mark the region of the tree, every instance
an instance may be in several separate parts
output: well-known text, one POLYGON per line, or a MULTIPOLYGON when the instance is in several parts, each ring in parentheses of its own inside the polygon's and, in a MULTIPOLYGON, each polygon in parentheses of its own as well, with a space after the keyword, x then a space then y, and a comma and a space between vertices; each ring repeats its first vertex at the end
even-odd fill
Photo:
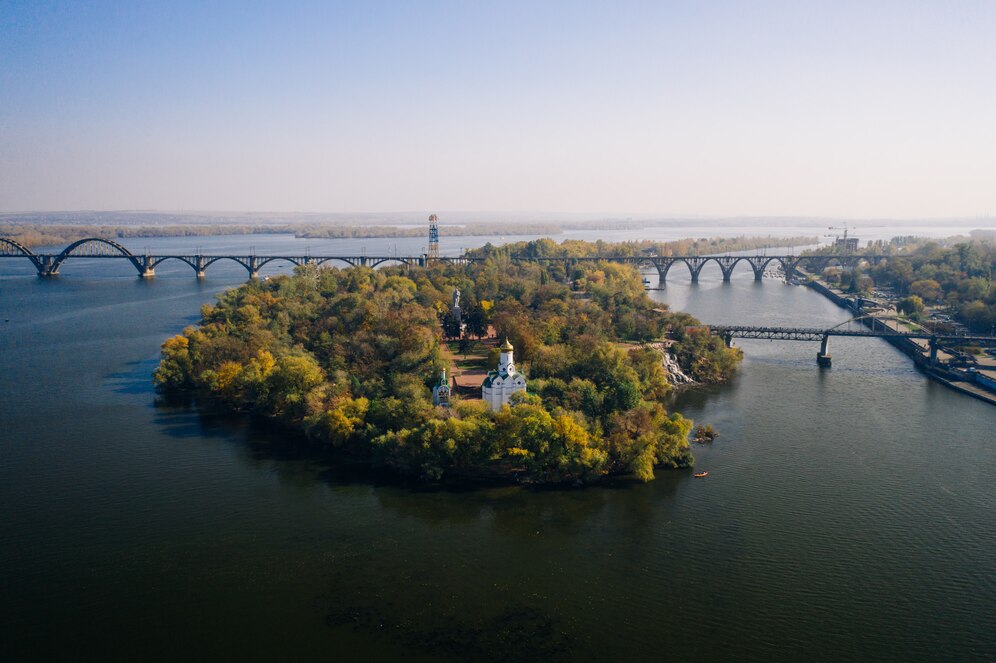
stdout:
POLYGON ((983 301, 974 301, 964 305, 960 310, 960 316, 972 330, 979 332, 989 333, 996 324, 996 306, 987 306, 983 301))
POLYGON ((441 324, 445 338, 455 339, 461 337, 461 325, 449 309, 442 316, 441 324))
POLYGON ((487 334, 489 322, 487 311, 484 306, 484 302, 480 302, 471 308, 466 317, 466 328, 468 333, 472 334, 477 338, 481 338, 487 334))
POLYGON ((921 279, 910 284, 909 291, 912 295, 918 296, 924 302, 936 302, 942 299, 943 295, 943 291, 940 285, 936 280, 930 279, 921 279))
POLYGON ((165 340, 161 347, 162 358, 159 365, 153 373, 154 382, 158 387, 177 389, 188 387, 192 385, 192 362, 189 350, 189 339, 181 334, 165 340))
POLYGON ((305 414, 305 400, 308 392, 322 384, 324 380, 324 373, 312 355, 302 352, 279 357, 276 365, 267 377, 270 411, 274 414, 282 415, 290 419, 302 419, 305 414))
POLYGON ((918 295, 911 295, 902 299, 898 302, 896 307, 898 312, 905 314, 914 319, 918 319, 925 309, 923 300, 918 295))

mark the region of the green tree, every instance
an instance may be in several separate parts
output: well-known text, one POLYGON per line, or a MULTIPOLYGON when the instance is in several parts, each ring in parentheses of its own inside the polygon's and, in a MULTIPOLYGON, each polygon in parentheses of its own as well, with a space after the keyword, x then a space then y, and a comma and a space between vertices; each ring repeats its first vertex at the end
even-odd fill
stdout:
POLYGON ((906 315, 914 319, 919 319, 925 308, 923 300, 917 295, 911 295, 898 301, 896 308, 898 312, 906 315))
POLYGON ((943 291, 940 284, 936 281, 932 279, 921 279, 910 284, 909 291, 912 295, 920 297, 923 302, 936 302, 942 299, 943 295, 943 291))

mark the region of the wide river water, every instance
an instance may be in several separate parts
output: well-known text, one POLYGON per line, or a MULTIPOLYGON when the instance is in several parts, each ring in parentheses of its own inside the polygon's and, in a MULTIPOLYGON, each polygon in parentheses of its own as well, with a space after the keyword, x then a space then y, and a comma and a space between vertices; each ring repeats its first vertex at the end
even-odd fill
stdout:
MULTIPOLYGON (((833 339, 834 368, 817 369, 815 343, 742 341, 747 359, 732 384, 680 394, 673 407, 722 433, 713 444, 696 447, 697 467, 710 475, 696 480, 689 471, 662 471, 648 485, 625 482, 580 490, 485 489, 473 491, 418 490, 338 471, 321 458, 244 419, 156 402, 150 379, 162 341, 198 319, 200 305, 246 277, 234 263, 214 265, 200 283, 187 265, 164 263, 153 280, 141 281, 127 262, 70 260, 56 279, 38 279, 28 261, 4 259, 0 268, 0 657, 7 660, 200 658, 478 660, 996 660, 996 409, 924 379, 904 356, 879 339, 833 339)), ((714 263, 693 286, 681 269, 672 270, 666 289, 650 295, 707 322, 829 326, 849 318, 846 312, 806 289, 768 278, 757 284, 744 264, 725 285, 714 263)), ((208 254, 255 247, 261 253, 300 252, 302 239, 257 236, 133 240, 127 246, 159 252, 200 246, 208 254)), ((308 241, 312 253, 419 252, 418 240, 308 241)), ((444 238, 445 253, 499 238, 444 238)))

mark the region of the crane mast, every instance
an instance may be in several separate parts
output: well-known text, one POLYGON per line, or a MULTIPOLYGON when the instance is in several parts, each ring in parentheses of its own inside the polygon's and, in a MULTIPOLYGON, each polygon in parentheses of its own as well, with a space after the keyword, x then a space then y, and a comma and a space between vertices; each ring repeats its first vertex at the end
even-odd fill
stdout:
POLYGON ((858 249, 859 238, 855 237, 848 238, 849 227, 845 222, 841 227, 828 227, 829 230, 843 230, 843 236, 837 235, 826 235, 826 237, 833 237, 835 240, 835 248, 844 252, 855 251, 858 249))

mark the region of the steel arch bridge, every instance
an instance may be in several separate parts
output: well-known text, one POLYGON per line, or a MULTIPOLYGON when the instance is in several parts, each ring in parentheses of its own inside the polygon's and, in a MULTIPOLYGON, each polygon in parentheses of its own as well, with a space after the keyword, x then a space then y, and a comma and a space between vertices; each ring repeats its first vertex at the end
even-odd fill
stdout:
POLYGON ((742 262, 750 266, 755 279, 760 281, 771 263, 776 262, 787 276, 793 276, 801 267, 812 271, 821 272, 830 266, 854 267, 864 262, 873 263, 896 258, 902 256, 841 254, 802 256, 789 255, 715 256, 614 256, 554 257, 511 256, 513 260, 548 262, 563 262, 565 267, 582 262, 594 262, 603 261, 632 264, 641 269, 655 268, 658 272, 661 282, 665 282, 670 271, 676 264, 681 263, 688 269, 692 282, 698 282, 700 274, 708 263, 715 262, 721 270, 724 282, 729 282, 737 265, 742 262))
MULTIPOLYGON (((0 237, 0 258, 25 258, 31 261, 40 276, 56 276, 64 263, 71 258, 124 259, 134 266, 140 276, 151 277, 155 275, 155 268, 169 260, 177 260, 190 266, 199 277, 204 277, 206 268, 221 261, 231 261, 243 267, 252 279, 257 277, 260 269, 268 264, 281 261, 297 266, 340 263, 347 267, 363 266, 373 268, 390 264, 395 264, 410 267, 425 267, 429 262, 426 255, 409 256, 391 255, 346 255, 324 256, 300 255, 255 255, 168 254, 164 255, 148 254, 136 255, 115 241, 99 237, 84 238, 69 245, 59 253, 36 254, 22 244, 10 238, 0 237)), ((465 256, 439 257, 438 262, 454 264, 466 264, 480 259, 465 256)))
MULTIPOLYGON (((243 267, 251 278, 257 277, 260 269, 270 263, 282 261, 296 266, 341 263, 347 266, 364 266, 373 268, 387 264, 398 264, 407 267, 423 267, 434 262, 460 264, 483 261, 481 257, 464 255, 431 259, 426 254, 411 256, 389 255, 352 255, 330 256, 295 255, 212 255, 199 253, 158 255, 150 254, 136 255, 114 240, 92 237, 73 242, 58 254, 36 254, 11 238, 0 238, 0 258, 26 258, 32 262, 41 276, 55 276, 67 259, 77 258, 120 259, 129 261, 142 277, 154 277, 156 267, 169 260, 178 260, 190 266, 198 277, 203 277, 207 268, 221 261, 232 261, 243 267)), ((674 265, 681 263, 688 269, 692 282, 697 282, 704 267, 713 261, 720 267, 724 281, 730 281, 736 267, 743 261, 750 267, 756 280, 761 280, 765 272, 772 263, 778 264, 789 278, 802 268, 819 272, 832 265, 853 267, 864 262, 875 263, 897 257, 882 255, 845 255, 790 255, 706 256, 631 256, 607 255, 576 257, 551 257, 520 255, 507 256, 513 261, 530 262, 563 263, 565 271, 578 263, 603 261, 630 264, 642 269, 656 269, 663 284, 674 265)))

